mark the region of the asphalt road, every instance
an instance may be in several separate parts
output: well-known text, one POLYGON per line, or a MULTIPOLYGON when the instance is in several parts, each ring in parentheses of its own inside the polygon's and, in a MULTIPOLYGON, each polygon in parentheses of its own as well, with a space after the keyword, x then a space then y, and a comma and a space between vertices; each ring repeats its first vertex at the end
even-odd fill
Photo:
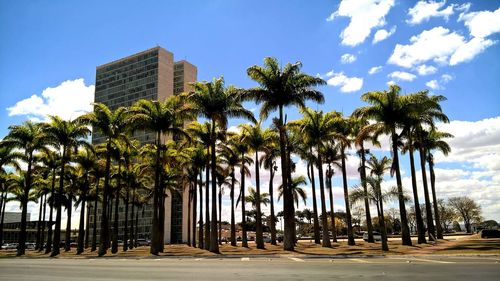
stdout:
POLYGON ((499 280, 500 272, 500 257, 496 256, 486 257, 439 257, 435 256, 423 257, 363 258, 356 258, 336 259, 304 257, 256 258, 251 257, 229 258, 173 258, 121 259, 115 258, 93 259, 30 259, 26 258, 12 259, 0 259, 0 280, 111 280, 267 280, 402 280, 478 280, 482 281, 499 280))

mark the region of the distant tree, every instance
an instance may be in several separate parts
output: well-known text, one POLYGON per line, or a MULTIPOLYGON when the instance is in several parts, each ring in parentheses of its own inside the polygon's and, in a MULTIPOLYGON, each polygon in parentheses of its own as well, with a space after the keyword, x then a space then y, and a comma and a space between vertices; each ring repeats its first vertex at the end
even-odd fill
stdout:
POLYGON ((455 232, 460 232, 462 231, 460 225, 458 221, 453 221, 453 225, 452 227, 455 232))
POLYGON ((457 211, 461 218, 464 223, 467 233, 471 233, 471 222, 479 222, 481 219, 481 207, 472 199, 463 195, 462 197, 455 197, 449 198, 449 204, 457 211))
POLYGON ((438 205, 440 221, 442 228, 445 232, 449 232, 453 222, 456 219, 457 215, 454 209, 447 204, 445 202, 442 198, 438 200, 438 205))

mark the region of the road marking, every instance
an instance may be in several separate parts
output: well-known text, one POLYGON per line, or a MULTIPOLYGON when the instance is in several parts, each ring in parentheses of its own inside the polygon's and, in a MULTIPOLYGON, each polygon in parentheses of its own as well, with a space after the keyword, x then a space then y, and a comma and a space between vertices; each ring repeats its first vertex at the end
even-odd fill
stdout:
POLYGON ((436 260, 426 259, 414 258, 411 260, 426 262, 436 263, 447 264, 452 264, 457 262, 445 261, 436 260))
POLYGON ((240 261, 250 261, 250 258, 246 257, 244 257, 240 259, 242 260, 240 261))
POLYGON ((163 260, 159 258, 158 258, 153 260, 158 261, 163 260))
POLYGON ((366 260, 358 259, 349 259, 349 260, 361 263, 371 263, 367 261, 366 260))
POLYGON ((205 258, 196 258, 195 261, 200 261, 204 259, 205 258))
POLYGON ((298 258, 294 257, 290 257, 288 258, 297 262, 305 262, 305 260, 298 258))

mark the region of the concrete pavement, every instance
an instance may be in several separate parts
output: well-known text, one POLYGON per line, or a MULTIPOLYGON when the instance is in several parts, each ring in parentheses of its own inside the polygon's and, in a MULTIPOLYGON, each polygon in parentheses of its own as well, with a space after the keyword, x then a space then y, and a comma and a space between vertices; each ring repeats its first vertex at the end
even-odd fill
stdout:
POLYGON ((84 259, 30 259, 26 258, 6 259, 0 259, 0 280, 128 280, 325 280, 340 279, 351 280, 355 279, 372 280, 477 280, 485 281, 497 280, 500 275, 500 256, 475 257, 429 256, 374 258, 350 258, 334 259, 326 258, 281 256, 283 257, 195 258, 153 258, 131 259, 108 258, 84 259))

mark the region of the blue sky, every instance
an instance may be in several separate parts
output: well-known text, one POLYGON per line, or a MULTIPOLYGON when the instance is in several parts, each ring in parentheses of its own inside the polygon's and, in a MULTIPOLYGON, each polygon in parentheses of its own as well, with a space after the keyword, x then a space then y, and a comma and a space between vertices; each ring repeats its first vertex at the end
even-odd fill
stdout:
MULTIPOLYGON (((426 89, 449 98, 442 107, 453 122, 443 127, 457 136, 451 143, 455 152, 446 159, 438 157, 438 174, 443 178, 440 190, 444 197, 470 194, 483 205, 486 217, 500 220, 500 165, 497 160, 500 153, 500 43, 500 4, 495 1, 475 1, 471 4, 465 1, 425 2, 393 0, 361 1, 284 1, 0 1, 0 120, 0 139, 7 134, 7 127, 27 119, 43 120, 48 113, 70 116, 87 108, 92 95, 96 66, 154 46, 158 44, 174 53, 175 60, 186 59, 198 67, 198 80, 207 80, 223 75, 227 83, 247 88, 255 85, 245 74, 249 66, 262 63, 263 57, 274 56, 283 63, 301 61, 305 72, 323 77, 329 85, 322 87, 326 102, 321 105, 310 104, 315 109, 343 111, 347 115, 363 104, 358 97, 366 91, 386 89, 390 81, 399 84, 405 93, 426 89)), ((295 110, 289 110, 290 119, 299 118, 295 110)), ((343 206, 339 199, 337 206, 343 206)))

